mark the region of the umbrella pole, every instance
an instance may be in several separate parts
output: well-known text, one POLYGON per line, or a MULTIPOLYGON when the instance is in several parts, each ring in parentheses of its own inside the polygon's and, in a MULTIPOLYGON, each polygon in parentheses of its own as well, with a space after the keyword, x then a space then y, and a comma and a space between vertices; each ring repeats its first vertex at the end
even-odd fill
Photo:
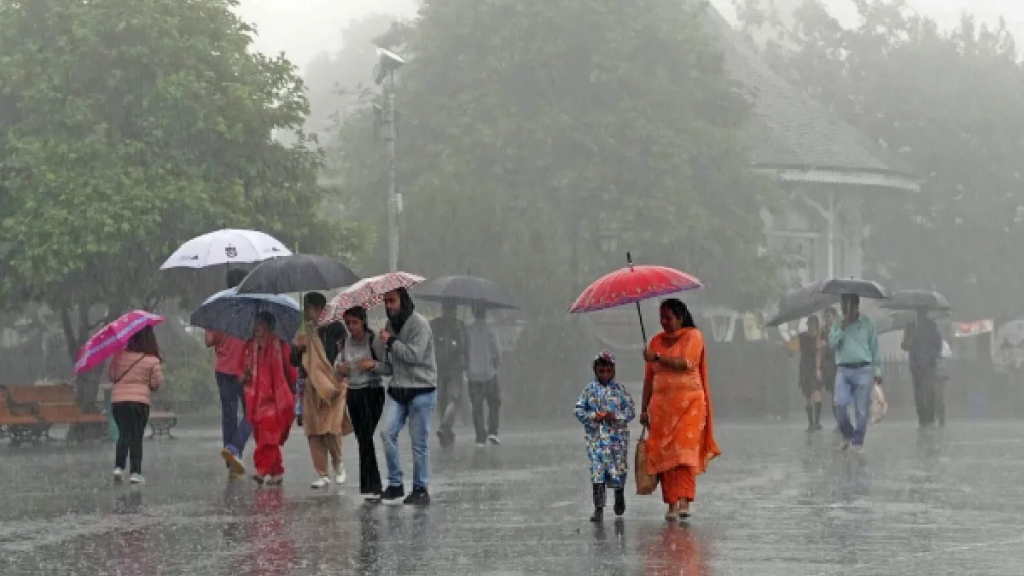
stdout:
MULTIPOLYGON (((642 343, 645 348, 647 344, 646 331, 644 325, 642 314, 639 302, 636 302, 636 307, 640 323, 641 332, 642 336, 642 343)), ((627 264, 632 271, 633 265, 631 254, 630 252, 627 252, 627 264)))
POLYGON ((646 337, 646 333, 642 316, 642 314, 639 301, 638 303, 637 301, 636 306, 640 322, 640 326, 642 337, 642 342, 645 348, 646 347, 647 341, 646 337))

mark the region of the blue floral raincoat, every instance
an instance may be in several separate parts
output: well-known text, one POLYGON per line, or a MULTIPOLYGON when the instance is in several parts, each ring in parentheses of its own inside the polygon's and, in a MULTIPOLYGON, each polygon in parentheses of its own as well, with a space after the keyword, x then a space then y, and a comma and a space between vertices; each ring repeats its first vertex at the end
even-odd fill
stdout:
POLYGON ((588 454, 591 464, 591 479, 594 484, 606 484, 613 488, 624 488, 627 477, 629 436, 628 423, 635 418, 635 404, 631 397, 619 383, 613 381, 605 385, 595 381, 587 385, 575 406, 575 417, 583 424, 588 448, 588 454), (611 422, 597 422, 594 417, 602 411, 615 415, 615 420, 611 422))

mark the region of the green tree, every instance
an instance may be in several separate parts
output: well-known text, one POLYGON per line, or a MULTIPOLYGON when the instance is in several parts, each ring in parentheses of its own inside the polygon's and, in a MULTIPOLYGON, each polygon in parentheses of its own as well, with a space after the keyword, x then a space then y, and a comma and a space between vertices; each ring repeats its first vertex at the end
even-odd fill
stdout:
MULTIPOLYGON (((767 50, 775 67, 871 137, 905 159, 925 181, 921 193, 872 201, 874 233, 866 257, 891 276, 893 284, 901 287, 934 288, 944 292, 962 315, 991 315, 1020 310, 1019 286, 1024 282, 1021 247, 1024 243, 1024 200, 1021 161, 1024 156, 1024 93, 1019 89, 1024 80, 1017 44, 1002 22, 994 28, 978 25, 966 14, 956 29, 942 31, 933 20, 916 15, 902 1, 858 0, 861 22, 856 28, 843 28, 819 2, 808 1, 794 13, 792 28, 767 50)), ((747 24, 762 24, 772 15, 750 11, 756 18, 747 24)))
MULTIPOLYGON (((411 61, 400 72, 396 94, 399 123, 399 188, 404 197, 402 265, 431 276, 472 273, 503 283, 533 315, 558 317, 583 286, 598 275, 625 264, 623 251, 632 250, 637 260, 681 267, 709 281, 717 301, 745 310, 762 304, 774 277, 757 249, 764 239, 758 212, 769 196, 767 183, 748 172, 748 157, 738 134, 749 116, 749 106, 727 78, 716 42, 704 29, 698 3, 663 0, 642 0, 638 3, 524 0, 427 0, 413 26, 382 41, 398 47, 411 61), (615 231, 620 252, 605 254, 598 249, 600 236, 615 231)), ((344 118, 330 159, 331 175, 340 182, 346 207, 383 230, 386 182, 384 146, 377 113, 368 108, 344 118)), ((386 259, 383 233, 372 262, 380 267, 386 259)))
POLYGON ((268 57, 250 50, 253 29, 233 15, 234 0, 97 0, 42 0, 35 2, 0 0, 0 217, 0 301, 9 310, 30 302, 47 305, 61 317, 69 353, 73 355, 92 328, 132 307, 153 307, 161 298, 182 293, 192 301, 201 297, 188 282, 176 283, 156 269, 179 243, 200 233, 225 226, 262 229, 306 250, 338 255, 354 249, 358 234, 321 217, 326 196, 316 181, 323 157, 316 141, 299 132, 293 145, 285 146, 273 138, 276 131, 299 129, 308 110, 303 82, 284 56, 268 57))

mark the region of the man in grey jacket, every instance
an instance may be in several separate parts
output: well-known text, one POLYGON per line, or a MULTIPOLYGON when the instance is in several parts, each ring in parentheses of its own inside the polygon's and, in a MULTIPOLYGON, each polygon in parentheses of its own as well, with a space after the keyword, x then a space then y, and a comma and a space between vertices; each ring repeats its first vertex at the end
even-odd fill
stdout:
POLYGON ((381 498, 386 503, 397 503, 405 496, 398 438, 407 421, 413 447, 413 484, 411 493, 403 502, 412 505, 429 505, 429 426, 437 401, 437 372, 433 338, 428 320, 415 311, 414 303, 405 288, 386 293, 383 300, 389 322, 379 336, 387 346, 386 362, 374 363, 373 371, 379 374, 391 376, 383 417, 383 426, 380 434, 383 441, 388 473, 388 485, 381 498))

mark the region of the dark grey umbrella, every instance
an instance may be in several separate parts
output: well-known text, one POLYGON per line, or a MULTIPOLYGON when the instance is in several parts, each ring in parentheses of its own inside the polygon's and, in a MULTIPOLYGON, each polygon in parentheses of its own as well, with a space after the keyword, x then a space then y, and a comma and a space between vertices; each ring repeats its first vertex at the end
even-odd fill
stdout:
POLYGON ((855 295, 863 298, 876 299, 882 300, 888 298, 886 290, 878 283, 868 280, 850 277, 851 278, 832 278, 821 282, 819 289, 820 293, 840 296, 845 295, 855 295))
POLYGON ((344 264, 332 258, 321 256, 304 254, 287 256, 263 262, 249 273, 238 287, 239 294, 279 294, 333 289, 348 286, 359 281, 360 277, 344 264))
POLYGON ((438 302, 447 302, 459 305, 479 305, 486 308, 499 309, 518 309, 506 292, 494 283, 486 279, 468 276, 449 276, 429 281, 418 286, 413 292, 414 296, 424 300, 438 302))
POLYGON ((901 290, 893 293, 890 298, 881 304, 881 307, 893 310, 916 310, 920 309, 933 310, 951 310, 951 307, 947 299, 939 293, 933 291, 921 290, 901 290))
MULTIPOLYGON (((890 332, 904 330, 916 319, 917 315, 915 312, 904 310, 893 312, 876 322, 876 329, 878 334, 882 334, 890 332)), ((933 320, 949 317, 949 311, 933 310, 926 315, 933 320)))
POLYGON ((790 291, 783 295, 779 302, 779 312, 765 326, 774 327, 809 316, 829 306, 836 304, 840 300, 838 295, 821 293, 822 282, 815 282, 790 291))

